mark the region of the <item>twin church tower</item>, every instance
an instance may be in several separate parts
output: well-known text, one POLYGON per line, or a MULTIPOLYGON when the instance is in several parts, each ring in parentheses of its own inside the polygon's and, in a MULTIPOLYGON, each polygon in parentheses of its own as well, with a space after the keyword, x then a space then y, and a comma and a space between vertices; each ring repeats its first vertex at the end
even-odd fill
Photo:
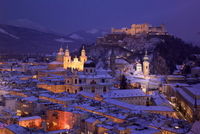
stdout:
MULTIPOLYGON (((83 48, 82 48, 80 57, 78 59, 77 57, 73 58, 73 61, 72 58, 70 55, 70 52, 68 48, 68 46, 64 53, 64 51, 63 48, 60 48, 58 53, 57 54, 56 61, 62 64, 63 68, 66 69, 70 68, 71 69, 77 69, 79 71, 83 71, 84 67, 84 64, 87 60, 86 52, 83 46, 83 48)), ((143 72, 144 76, 148 76, 150 71, 149 66, 149 58, 147 54, 147 50, 145 53, 145 55, 143 59, 143 72)), ((136 72, 142 72, 142 65, 139 63, 137 63, 136 68, 136 72)))
POLYGON ((78 58, 76 57, 72 59, 71 55, 70 57, 70 52, 67 46, 67 50, 66 48, 65 53, 63 49, 64 48, 60 48, 58 53, 57 54, 56 61, 64 63, 63 64, 63 68, 66 69, 70 68, 72 69, 76 69, 80 71, 83 71, 84 67, 84 64, 87 60, 86 52, 83 46, 83 48, 82 48, 80 57, 78 58))

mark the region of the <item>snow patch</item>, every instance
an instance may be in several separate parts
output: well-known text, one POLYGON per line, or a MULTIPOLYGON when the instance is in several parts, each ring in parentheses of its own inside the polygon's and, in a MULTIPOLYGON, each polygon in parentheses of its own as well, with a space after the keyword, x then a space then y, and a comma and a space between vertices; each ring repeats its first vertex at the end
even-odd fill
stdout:
POLYGON ((70 38, 74 39, 83 40, 84 38, 77 34, 73 34, 69 36, 70 38))
POLYGON ((3 29, 1 28, 0 27, 0 32, 13 38, 18 39, 20 38, 16 36, 12 34, 11 34, 3 29))
POLYGON ((74 41, 70 40, 67 40, 63 38, 58 38, 60 39, 55 39, 55 41, 63 43, 70 43, 74 41))

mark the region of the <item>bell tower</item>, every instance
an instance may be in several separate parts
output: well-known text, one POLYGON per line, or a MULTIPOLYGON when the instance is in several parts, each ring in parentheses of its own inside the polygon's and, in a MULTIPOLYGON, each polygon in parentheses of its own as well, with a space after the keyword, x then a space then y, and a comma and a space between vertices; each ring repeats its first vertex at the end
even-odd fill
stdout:
POLYGON ((86 52, 84 48, 84 45, 81 51, 80 61, 84 64, 87 60, 86 52))
POLYGON ((60 62, 63 62, 64 52, 62 46, 59 50, 59 52, 57 54, 56 60, 60 62))
POLYGON ((63 67, 64 65, 64 69, 66 69, 70 67, 71 67, 71 59, 70 52, 68 48, 68 45, 67 48, 65 51, 64 60, 63 65, 64 63, 63 67))
POLYGON ((144 76, 148 76, 150 71, 149 70, 149 58, 147 54, 147 51, 145 51, 145 55, 143 59, 143 70, 144 76))

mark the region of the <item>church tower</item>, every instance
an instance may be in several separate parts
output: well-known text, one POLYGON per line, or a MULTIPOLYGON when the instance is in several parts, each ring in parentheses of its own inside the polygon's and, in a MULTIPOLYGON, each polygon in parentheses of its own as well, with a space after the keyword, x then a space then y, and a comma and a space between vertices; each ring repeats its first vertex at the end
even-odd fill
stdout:
POLYGON ((85 52, 84 45, 81 52, 80 60, 83 64, 87 61, 86 50, 85 52))
POLYGON ((68 48, 68 46, 66 50, 65 50, 64 63, 63 62, 64 66, 63 64, 64 68, 65 69, 66 69, 70 67, 71 67, 71 59, 70 52, 68 48))
POLYGON ((149 58, 147 54, 147 50, 145 53, 145 55, 143 59, 143 70, 144 76, 148 76, 150 71, 149 70, 149 58))
POLYGON ((56 60, 59 62, 63 62, 64 58, 64 52, 62 46, 59 50, 59 52, 57 54, 56 60))

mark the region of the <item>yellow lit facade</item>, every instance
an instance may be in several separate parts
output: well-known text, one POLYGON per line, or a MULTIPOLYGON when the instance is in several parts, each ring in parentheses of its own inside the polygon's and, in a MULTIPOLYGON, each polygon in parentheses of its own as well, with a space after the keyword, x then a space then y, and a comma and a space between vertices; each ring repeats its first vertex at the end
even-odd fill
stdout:
POLYGON ((84 48, 84 46, 81 52, 81 56, 79 58, 75 57, 72 61, 72 58, 71 58, 69 49, 67 48, 65 52, 64 57, 63 65, 64 69, 69 69, 67 68, 73 69, 77 69, 79 71, 83 71, 84 64, 87 60, 86 52, 84 48))

